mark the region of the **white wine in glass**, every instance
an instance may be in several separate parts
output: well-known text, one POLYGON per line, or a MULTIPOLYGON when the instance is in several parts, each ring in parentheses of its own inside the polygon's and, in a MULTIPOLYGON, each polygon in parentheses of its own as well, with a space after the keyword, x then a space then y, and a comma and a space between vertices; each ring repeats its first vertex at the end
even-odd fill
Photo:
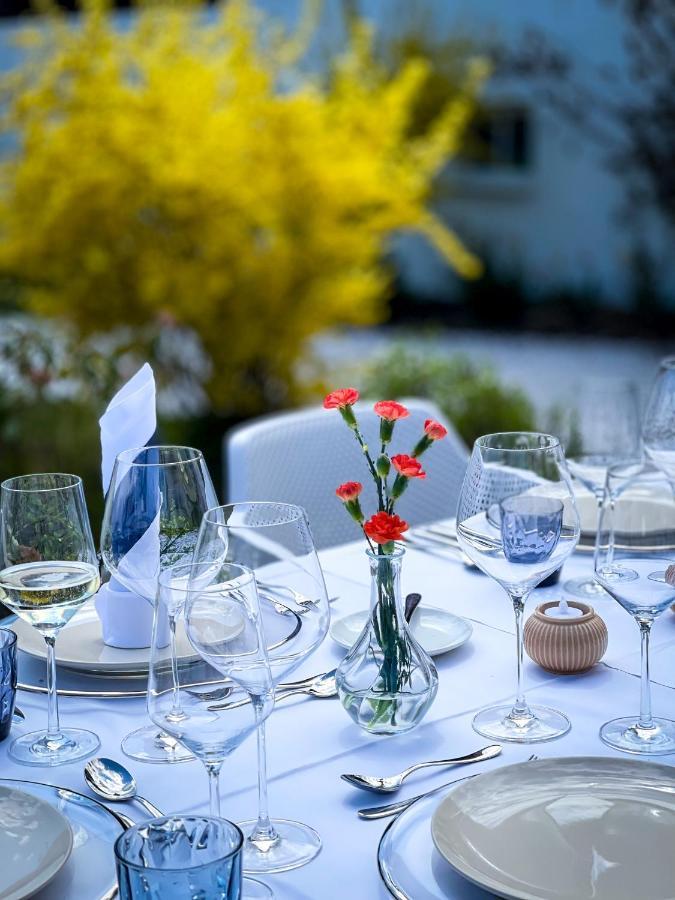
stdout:
POLYGON ((2 568, 0 572, 0 601, 41 633, 47 645, 48 661, 48 730, 24 735, 16 739, 8 751, 15 760, 29 765, 52 766, 73 762, 91 755, 99 746, 99 738, 89 730, 60 728, 56 688, 55 642, 57 635, 87 599, 95 594, 100 584, 99 570, 88 518, 81 479, 74 474, 48 473, 15 477, 3 482, 0 493, 2 568))

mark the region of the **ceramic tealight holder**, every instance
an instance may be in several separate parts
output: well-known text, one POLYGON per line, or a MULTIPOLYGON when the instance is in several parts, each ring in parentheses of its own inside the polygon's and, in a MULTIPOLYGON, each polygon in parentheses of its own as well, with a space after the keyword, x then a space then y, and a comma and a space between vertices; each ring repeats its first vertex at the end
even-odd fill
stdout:
POLYGON ((600 660, 607 649, 608 635, 605 623, 590 605, 575 600, 560 604, 556 601, 549 601, 538 606, 526 622, 524 632, 524 647, 530 658, 545 670, 557 674, 576 674, 588 670, 600 660))

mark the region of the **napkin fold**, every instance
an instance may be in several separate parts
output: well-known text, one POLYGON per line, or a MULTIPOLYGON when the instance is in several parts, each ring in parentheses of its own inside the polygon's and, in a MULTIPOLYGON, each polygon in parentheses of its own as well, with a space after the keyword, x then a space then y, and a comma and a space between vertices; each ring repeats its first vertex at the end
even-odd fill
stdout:
MULTIPOLYGON (((103 492, 108 492, 116 457, 121 451, 147 445, 156 431, 156 388, 153 370, 146 362, 114 396, 99 421, 101 438, 103 492)), ((148 647, 152 639, 153 609, 146 599, 128 589, 113 577, 108 584, 103 585, 96 596, 95 604, 102 626, 103 642, 110 646, 127 649, 148 647)), ((155 586, 159 567, 159 512, 147 529, 127 552, 119 566, 120 579, 127 585, 151 580, 155 586)), ((165 622, 162 644, 168 643, 168 632, 165 622)), ((119 490, 124 480, 123 475, 117 486, 119 490)), ((143 583, 144 593, 148 594, 147 585, 143 583)))

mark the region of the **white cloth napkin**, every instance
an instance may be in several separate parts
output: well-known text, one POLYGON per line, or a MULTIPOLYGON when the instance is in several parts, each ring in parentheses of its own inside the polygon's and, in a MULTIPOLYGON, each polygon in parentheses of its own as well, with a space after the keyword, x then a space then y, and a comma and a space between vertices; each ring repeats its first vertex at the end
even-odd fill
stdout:
MULTIPOLYGON (((102 460, 102 478, 104 494, 108 491, 116 457, 122 451, 147 445, 156 430, 156 389, 153 370, 146 362, 141 368, 114 396, 99 421, 101 436, 102 460)), ((101 622, 104 644, 120 648, 146 648, 151 644, 153 611, 149 601, 127 589, 113 577, 108 585, 104 585, 97 594, 95 604, 101 622)), ((120 572, 124 571, 124 580, 127 584, 136 577, 150 577, 155 584, 159 562, 158 517, 148 530, 129 551, 120 566, 120 572), (148 555, 157 559, 148 567, 148 555)), ((163 643, 168 643, 168 633, 163 643)))
POLYGON ((116 456, 124 450, 145 446, 155 433, 157 423, 156 414, 156 389, 153 370, 146 362, 139 370, 118 392, 112 399, 99 421, 101 434, 103 494, 107 494, 116 456))

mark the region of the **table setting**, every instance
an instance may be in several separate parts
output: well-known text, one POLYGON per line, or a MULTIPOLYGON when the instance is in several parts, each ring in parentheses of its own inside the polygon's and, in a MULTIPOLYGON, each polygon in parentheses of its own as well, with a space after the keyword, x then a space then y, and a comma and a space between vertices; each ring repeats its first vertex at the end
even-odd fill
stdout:
POLYGON ((675 419, 663 412, 672 367, 663 364, 643 424, 645 458, 607 438, 606 468, 600 500, 568 463, 558 438, 540 433, 485 434, 473 448, 457 507, 443 520, 410 526, 395 510, 404 491, 427 490, 424 457, 447 432, 431 419, 408 454, 396 447, 396 422, 408 415, 404 404, 381 400, 373 406, 380 423, 378 447, 363 442, 352 388, 333 391, 324 400, 326 415, 339 415, 363 451, 363 474, 375 481, 377 509, 365 509, 359 480, 335 486, 335 513, 354 520, 354 542, 316 551, 306 511, 289 503, 261 500, 220 505, 202 455, 196 448, 156 444, 155 381, 147 364, 120 390, 101 418, 102 484, 106 500, 99 548, 94 543, 81 479, 72 474, 21 474, 1 484, 0 599, 15 615, 0 626, 0 850, 13 864, 0 874, 0 898, 223 898, 394 897, 415 900, 497 897, 562 900, 665 900, 675 897, 675 721, 675 500, 670 452, 675 456, 675 419))

